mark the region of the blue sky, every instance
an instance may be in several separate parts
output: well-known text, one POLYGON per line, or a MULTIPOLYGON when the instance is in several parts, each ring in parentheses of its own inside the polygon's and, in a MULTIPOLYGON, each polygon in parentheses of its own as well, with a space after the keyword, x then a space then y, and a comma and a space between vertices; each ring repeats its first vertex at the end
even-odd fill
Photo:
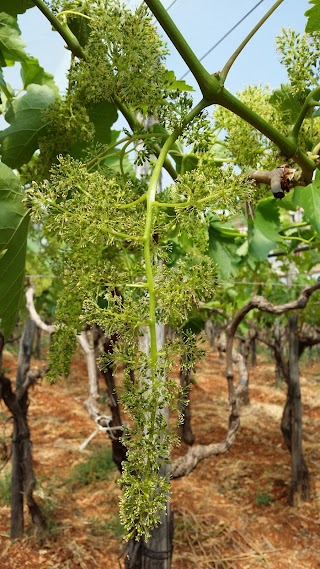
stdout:
MULTIPOLYGON (((285 70, 280 64, 275 49, 275 37, 284 25, 303 32, 306 20, 303 14, 310 6, 306 0, 285 0, 259 31, 242 53, 230 72, 226 86, 232 92, 238 91, 250 84, 268 84, 275 88, 286 80, 285 70)), ((249 11, 257 4, 257 0, 223 0, 177 0, 169 12, 199 58, 249 11)), ((23 39, 27 46, 28 52, 37 57, 44 68, 55 75, 57 82, 62 89, 66 85, 65 74, 70 58, 69 52, 64 48, 64 42, 57 33, 53 32, 50 25, 36 7, 19 18, 23 39)), ((210 72, 218 71, 246 35, 262 16, 273 4, 275 0, 264 0, 237 29, 214 50, 203 62, 210 72)), ((171 53, 167 61, 168 68, 173 69, 179 79, 185 72, 186 66, 173 46, 168 42, 171 53)), ((5 76, 15 89, 20 87, 19 70, 8 69, 5 76)), ((186 79, 189 84, 197 86, 190 72, 186 79)), ((163 0, 164 7, 168 7, 173 0, 163 0)), ((130 5, 134 5, 137 0, 126 0, 130 5)))
MULTIPOLYGON (((305 11, 310 7, 306 0, 285 0, 258 32, 243 51, 234 65, 227 80, 226 87, 233 92, 240 90, 250 84, 267 83, 275 87, 286 80, 286 74, 279 61, 275 48, 275 38, 281 31, 282 27, 290 27, 300 32, 304 31, 306 20, 304 16, 305 11)), ((178 0, 169 12, 199 58, 204 54, 231 28, 248 12, 257 4, 257 0, 226 0, 222 1, 214 0, 178 0)), ((205 66, 211 73, 221 70, 226 61, 250 31, 274 3, 274 0, 264 0, 214 51, 202 61, 205 66)), ((177 75, 181 76, 187 70, 185 65, 172 46, 172 54, 169 60, 177 75)), ((190 73, 186 78, 191 84, 196 85, 190 73)))

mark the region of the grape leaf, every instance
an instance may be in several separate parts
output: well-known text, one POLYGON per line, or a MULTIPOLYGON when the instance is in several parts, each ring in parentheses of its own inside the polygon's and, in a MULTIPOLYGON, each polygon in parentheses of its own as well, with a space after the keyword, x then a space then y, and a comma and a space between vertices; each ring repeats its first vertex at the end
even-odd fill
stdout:
POLYGON ((21 76, 23 83, 24 90, 31 84, 47 85, 58 94, 58 89, 55 83, 53 75, 46 72, 42 66, 41 66, 36 58, 28 55, 25 60, 21 62, 21 76))
POLYGON ((299 115, 302 108, 302 105, 298 98, 291 93, 289 85, 282 84, 280 89, 275 90, 269 100, 272 106, 280 110, 285 121, 289 124, 293 124, 296 120, 299 115))
POLYGON ((19 62, 24 60, 26 56, 25 50, 24 49, 25 45, 20 37, 20 30, 16 20, 13 16, 3 12, 0 12, 0 51, 2 55, 2 61, 4 61, 5 65, 11 65, 15 62, 19 62))
POLYGON ((87 43, 90 34, 91 28, 88 19, 82 16, 77 16, 71 13, 68 17, 68 26, 72 32, 78 40, 81 46, 81 47, 85 47, 87 43))
POLYGON ((170 150, 170 154, 173 158, 176 164, 177 173, 183 173, 191 171, 197 167, 198 163, 198 157, 193 153, 185 154, 174 149, 170 150))
POLYGON ((106 101, 102 101, 91 105, 88 109, 88 113, 90 120, 95 126, 95 142, 98 142, 102 144, 109 144, 111 141, 112 132, 111 129, 112 125, 117 121, 118 115, 117 109, 114 103, 106 101))
MULTIPOLYGON (((2 92, 9 101, 11 101, 14 95, 14 93, 12 89, 9 84, 7 84, 4 78, 3 73, 1 67, 0 69, 0 91, 2 91, 2 92)), ((3 103, 4 103, 3 99, 2 102, 3 103)))
POLYGON ((29 85, 26 94, 14 100, 12 106, 7 113, 5 117, 10 126, 0 133, 0 138, 2 157, 2 161, 12 168, 18 168, 29 161, 37 148, 39 136, 44 134, 46 126, 44 120, 42 111, 55 101, 55 92, 46 85, 29 85))
POLYGON ((175 75, 174 71, 170 70, 166 71, 165 81, 166 85, 169 89, 183 91, 194 91, 194 88, 186 83, 184 80, 178 80, 175 75))
POLYGON ((238 265, 240 262, 240 257, 237 255, 239 232, 222 224, 218 221, 211 218, 209 228, 209 255, 217 265, 222 278, 228 279, 238 271, 238 265))
POLYGON ((277 243, 282 241, 281 235, 279 233, 280 226, 279 207, 276 199, 270 197, 261 200, 255 210, 255 218, 253 222, 249 227, 249 254, 259 259, 267 258, 269 252, 274 248, 277 243))
POLYGON ((0 328, 6 340, 7 340, 15 324, 20 306, 23 287, 26 249, 29 214, 22 202, 23 196, 19 180, 8 166, 0 162, 0 276, 0 328))
POLYGON ((34 3, 30 0, 1 0, 1 10, 4 12, 13 16, 16 16, 17 14, 21 14, 25 13, 27 9, 34 7, 34 3))
POLYGON ((305 216, 308 220, 316 232, 320 235, 320 171, 317 169, 314 181, 306 187, 296 187, 294 190, 292 200, 295 205, 303 208, 305 216))
MULTIPOLYGON (((115 148, 106 155, 100 163, 103 166, 105 166, 117 172, 121 172, 120 165, 120 150, 115 148)), ((135 170, 133 164, 131 163, 127 154, 125 155, 122 162, 123 172, 133 178, 135 177, 135 170)))
POLYGON ((315 5, 307 11, 306 10, 305 16, 308 18, 305 30, 308 33, 316 32, 320 30, 320 0, 312 0, 308 3, 315 5))

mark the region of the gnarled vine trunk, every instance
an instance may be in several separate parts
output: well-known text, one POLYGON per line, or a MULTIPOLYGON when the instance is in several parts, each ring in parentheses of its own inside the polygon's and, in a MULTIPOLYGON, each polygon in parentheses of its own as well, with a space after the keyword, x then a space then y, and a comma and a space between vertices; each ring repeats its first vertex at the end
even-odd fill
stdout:
MULTIPOLYGON (((120 472, 122 472, 122 463, 126 458, 126 448, 123 444, 121 438, 123 434, 123 423, 115 385, 113 365, 107 364, 101 372, 104 379, 107 391, 112 419, 109 426, 113 428, 111 437, 110 435, 112 447, 113 460, 120 472), (115 428, 119 426, 119 430, 115 428)), ((113 354, 113 341, 109 338, 105 338, 103 342, 103 349, 106 354, 113 354)))
POLYGON ((297 333, 297 316, 294 314, 289 317, 289 373, 287 399, 284 410, 281 424, 281 428, 287 447, 291 454, 291 472, 292 476, 291 485, 289 496, 289 503, 294 506, 298 506, 303 501, 308 501, 310 497, 309 476, 308 469, 303 456, 302 447, 302 416, 301 397, 299 373, 299 341, 297 333))
POLYGON ((12 415, 14 421, 12 441, 13 440, 11 486, 11 527, 10 534, 12 539, 21 538, 24 532, 24 500, 28 506, 32 521, 38 530, 43 531, 46 527, 45 518, 33 495, 36 483, 33 469, 32 446, 27 418, 28 404, 28 389, 43 373, 39 370, 29 371, 31 354, 35 328, 34 322, 29 319, 26 324, 20 343, 16 381, 16 393, 12 391, 11 381, 2 375, 0 376, 1 392, 1 397, 12 415))

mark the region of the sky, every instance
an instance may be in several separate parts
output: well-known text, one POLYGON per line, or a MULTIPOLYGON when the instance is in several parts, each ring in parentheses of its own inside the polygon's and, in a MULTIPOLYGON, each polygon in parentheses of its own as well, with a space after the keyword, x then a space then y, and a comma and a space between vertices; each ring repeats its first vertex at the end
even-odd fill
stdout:
MULTIPOLYGON (((284 26, 303 32, 306 20, 304 13, 310 6, 307 0, 285 0, 259 31, 244 50, 232 68, 227 79, 226 86, 233 94, 250 84, 266 84, 276 87, 286 80, 286 75, 275 49, 275 38, 284 26)), ((204 54, 226 33, 257 4, 258 0, 206 0, 176 0, 169 11, 171 16, 199 58, 204 54)), ((27 51, 38 58, 44 68, 55 75, 57 84, 63 89, 66 85, 65 75, 71 56, 64 46, 64 42, 58 33, 52 31, 51 26, 36 7, 19 16, 19 23, 22 33, 22 37, 27 46, 27 51)), ((242 40, 265 13, 273 4, 275 0, 263 0, 259 6, 209 55, 202 61, 210 73, 220 70, 242 40)), ((174 47, 167 41, 171 53, 167 59, 167 67, 173 70, 179 79, 188 69, 174 47)), ((19 69, 7 69, 5 75, 7 81, 16 89, 20 88, 19 69)), ((185 79, 191 86, 197 86, 190 72, 185 79)), ((168 7, 174 0, 163 0, 163 6, 168 7)), ((126 0, 129 5, 134 6, 139 0, 126 0)))
MULTIPOLYGON (((233 93, 242 89, 249 84, 269 84, 275 88, 286 80, 286 73, 279 61, 275 48, 275 38, 284 26, 292 28, 300 32, 304 31, 306 19, 303 15, 309 6, 307 0, 284 0, 242 52, 233 67, 227 79, 226 86, 233 93)), ((223 0, 177 0, 169 12, 199 58, 203 56, 211 47, 257 4, 257 0, 223 0)), ((274 3, 274 0, 264 0, 227 38, 204 59, 203 63, 207 69, 211 73, 221 70, 230 56, 250 31, 274 3)), ((183 75, 187 68, 173 46, 172 54, 169 60, 179 78, 183 75)), ((186 78, 192 85, 197 85, 189 72, 186 78)))

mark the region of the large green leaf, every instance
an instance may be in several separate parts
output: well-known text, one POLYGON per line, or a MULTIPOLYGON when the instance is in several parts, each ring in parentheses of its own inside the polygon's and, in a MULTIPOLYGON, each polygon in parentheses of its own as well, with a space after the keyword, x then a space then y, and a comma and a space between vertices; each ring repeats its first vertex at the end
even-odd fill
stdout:
POLYGON ((95 141, 104 144, 109 144, 112 139, 112 134, 111 127, 116 121, 118 117, 118 113, 117 108, 114 103, 106 101, 102 101, 91 105, 88 109, 88 113, 90 120, 94 125, 95 129, 95 141))
POLYGON ((1 0, 1 10, 13 16, 15 16, 18 14, 22 14, 28 9, 34 7, 34 3, 30 0, 1 0))
POLYGON ((23 61, 27 57, 24 49, 25 45, 20 37, 20 30, 16 18, 4 12, 0 12, 0 48, 2 64, 7 65, 11 65, 15 62, 23 61))
POLYGON ((26 94, 14 100, 12 107, 6 114, 6 119, 11 125, 0 133, 0 141, 1 145, 2 161, 12 168, 18 168, 29 161, 37 148, 39 136, 44 134, 47 125, 46 124, 43 117, 43 110, 47 108, 55 99, 55 92, 46 85, 29 85, 26 94))
POLYGON ((237 272, 240 261, 240 257, 237 253, 237 250, 245 235, 240 235, 238 230, 227 226, 211 218, 209 228, 209 254, 218 267, 221 277, 227 279, 237 272))
POLYGON ((82 47, 86 46, 91 30, 90 25, 90 20, 89 20, 83 16, 79 16, 72 14, 68 14, 68 26, 72 32, 76 37, 82 47))
POLYGON ((293 95, 289 85, 282 84, 280 89, 275 90, 269 100, 272 105, 276 108, 280 110, 285 121, 289 124, 293 124, 296 120, 300 113, 302 107, 301 103, 297 97, 293 95))
POLYGON ((294 189, 293 196, 292 200, 295 205, 303 208, 305 217, 306 217, 316 232, 320 235, 320 171, 317 169, 314 181, 306 187, 297 187, 294 189))
POLYGON ((249 227, 249 254, 259 259, 267 258, 269 252, 274 248, 277 243, 282 241, 281 235, 279 234, 280 224, 279 207, 276 199, 269 197, 260 201, 255 210, 255 218, 253 223, 249 227))
POLYGON ((316 32, 320 30, 320 0, 312 0, 308 3, 315 5, 313 7, 308 10, 305 14, 306 17, 307 15, 308 20, 306 26, 306 32, 309 33, 316 32))
POLYGON ((27 56, 24 61, 21 62, 21 76, 23 83, 24 90, 25 89, 32 84, 47 85, 58 94, 58 89, 55 83, 53 75, 46 72, 35 57, 27 56))
POLYGON ((6 340, 7 340, 15 324, 20 306, 21 298, 23 287, 28 224, 29 218, 28 212, 22 202, 22 194, 20 182, 11 169, 4 164, 0 162, 0 328, 6 340))
MULTIPOLYGON (((121 172, 120 163, 120 159, 121 151, 115 148, 106 155, 103 159, 100 164, 117 172, 121 172)), ((123 172, 133 178, 136 176, 134 167, 127 154, 123 157, 122 164, 123 172)))
POLYGON ((172 156, 175 161, 176 165, 176 169, 179 174, 185 173, 193 170, 197 167, 199 158, 193 153, 185 154, 174 149, 170 151, 170 155, 172 156))
MULTIPOLYGON (((6 99, 8 99, 8 101, 11 101, 14 95, 14 93, 12 89, 9 84, 7 84, 4 78, 4 77, 1 67, 0 70, 0 91, 4 94, 6 99)), ((2 110, 5 106, 5 102, 3 99, 3 95, 1 98, 2 108, 2 110)))

